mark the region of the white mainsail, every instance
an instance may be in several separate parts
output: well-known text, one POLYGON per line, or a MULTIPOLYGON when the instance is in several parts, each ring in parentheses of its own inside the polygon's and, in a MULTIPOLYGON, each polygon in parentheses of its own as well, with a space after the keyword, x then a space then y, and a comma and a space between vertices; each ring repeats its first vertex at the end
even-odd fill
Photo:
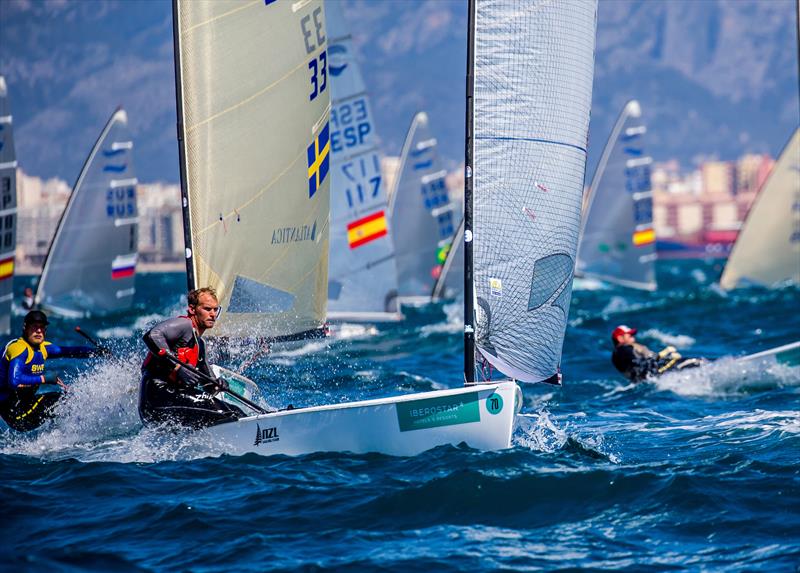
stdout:
POLYGON ((289 1, 177 0, 174 5, 176 71, 181 141, 181 168, 187 248, 187 267, 191 287, 215 287, 224 311, 211 335, 234 337, 281 338, 318 330, 325 322, 329 239, 330 83, 325 17, 322 0, 289 1))
POLYGON ((137 181, 133 163, 133 144, 128 126, 128 117, 124 110, 118 109, 111 116, 94 146, 83 167, 56 228, 37 288, 36 301, 51 311, 69 316, 121 312, 132 307, 135 291, 135 270, 138 254, 138 214, 136 196, 137 181))
POLYGON ((13 135, 13 118, 11 114, 6 82, 4 77, 0 75, 0 334, 10 334, 11 307, 13 296, 13 284, 17 227, 16 159, 13 135))
POLYGON ((329 0, 325 3, 329 41, 328 51, 332 102, 331 125, 332 176, 331 189, 331 238, 328 317, 347 320, 389 320, 399 318, 396 313, 397 279, 394 250, 390 233, 387 197, 381 173, 378 140, 366 90, 356 58, 352 41, 338 2, 329 0))
POLYGON ((398 293, 400 302, 429 302, 433 288, 440 274, 453 238, 455 205, 450 201, 445 181, 447 173, 439 159, 437 151, 437 141, 430 130, 428 115, 424 112, 418 112, 413 119, 402 150, 399 170, 390 205, 392 237, 394 242, 398 280, 398 293))
POLYGON ((478 0, 476 8, 474 42, 474 239, 474 286, 477 299, 475 343, 483 356, 503 373, 523 382, 557 381, 568 312, 580 224, 594 60, 596 2, 583 0, 478 0))
POLYGON ((656 290, 655 263, 655 235, 652 216, 652 191, 650 181, 651 156, 646 155, 643 144, 646 132, 639 102, 632 100, 627 103, 617 119, 589 188, 578 252, 577 272, 585 276, 624 286, 646 290, 656 290))
POLYGON ((772 287, 791 283, 800 284, 800 128, 797 128, 788 142, 751 208, 731 252, 720 280, 721 287, 727 290, 749 285, 772 287))

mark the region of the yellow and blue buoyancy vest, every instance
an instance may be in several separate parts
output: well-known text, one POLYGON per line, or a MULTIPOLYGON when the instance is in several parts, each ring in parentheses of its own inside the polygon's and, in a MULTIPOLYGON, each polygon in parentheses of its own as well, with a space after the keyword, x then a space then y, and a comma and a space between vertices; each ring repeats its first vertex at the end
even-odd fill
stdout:
POLYGON ((46 341, 42 342, 38 349, 34 349, 29 343, 22 338, 18 338, 9 342, 6 346, 0 364, 0 400, 6 399, 11 392, 21 385, 36 385, 42 382, 41 376, 45 374, 45 363, 48 358, 71 357, 85 357, 90 356, 94 353, 94 349, 87 347, 62 347, 46 341))

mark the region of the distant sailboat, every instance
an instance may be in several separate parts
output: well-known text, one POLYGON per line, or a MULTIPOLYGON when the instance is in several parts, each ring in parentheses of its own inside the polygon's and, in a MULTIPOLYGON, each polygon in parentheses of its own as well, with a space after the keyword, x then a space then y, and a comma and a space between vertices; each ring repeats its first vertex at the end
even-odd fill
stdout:
POLYGON ((764 185, 755 200, 733 247, 720 280, 720 286, 726 290, 747 286, 775 287, 791 283, 800 284, 800 128, 798 128, 784 148, 764 185))
POLYGON ((437 142, 430 130, 428 117, 425 112, 419 112, 415 116, 408 131, 401 155, 399 171, 391 198, 390 207, 392 236, 394 241, 398 279, 398 300, 400 304, 418 305, 431 302, 431 294, 451 246, 455 230, 454 225, 456 205, 450 201, 445 181, 447 173, 440 161, 437 152, 437 142))
POLYGON ((634 288, 652 291, 656 289, 655 262, 655 234, 652 215, 652 193, 650 181, 652 158, 645 153, 644 146, 646 127, 642 120, 641 105, 633 99, 627 103, 618 118, 607 142, 589 189, 578 253, 576 275, 634 288))
POLYGON ((15 266, 15 255, 17 226, 16 159, 13 135, 13 119, 11 115, 6 82, 4 77, 0 75, 0 334, 9 334, 11 329, 11 313, 13 294, 13 282, 15 266))
POLYGON ((135 292, 134 281, 138 252, 138 215, 136 197, 136 178, 133 163, 133 143, 129 134, 127 113, 119 108, 110 118, 86 160, 58 224, 45 261, 36 294, 36 302, 50 311, 67 316, 121 312, 131 307, 135 292))
POLYGON ((464 235, 464 219, 462 215, 461 222, 450 240, 450 247, 445 260, 432 290, 431 299, 434 302, 451 299, 455 299, 462 295, 464 291, 464 255, 463 251, 464 235))
POLYGON ((325 4, 328 39, 328 65, 332 104, 331 115, 331 238, 328 315, 330 321, 379 322, 400 320, 396 298, 398 283, 394 247, 392 241, 385 184, 381 175, 378 141, 369 100, 350 36, 338 2, 328 0, 325 4))

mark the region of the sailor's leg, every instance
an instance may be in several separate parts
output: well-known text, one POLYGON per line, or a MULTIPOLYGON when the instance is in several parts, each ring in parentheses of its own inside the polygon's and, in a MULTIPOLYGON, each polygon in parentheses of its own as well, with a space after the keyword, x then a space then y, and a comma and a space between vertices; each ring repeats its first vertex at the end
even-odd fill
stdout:
POLYGON ((139 415, 145 423, 159 423, 168 422, 193 428, 199 428, 237 420, 244 415, 242 411, 198 389, 182 387, 155 378, 143 378, 140 393, 139 415))
POLYGON ((3 419, 12 429, 22 432, 34 430, 42 425, 51 415, 54 406, 63 395, 61 388, 53 389, 49 384, 34 388, 29 388, 18 390, 9 397, 0 410, 0 415, 3 419))

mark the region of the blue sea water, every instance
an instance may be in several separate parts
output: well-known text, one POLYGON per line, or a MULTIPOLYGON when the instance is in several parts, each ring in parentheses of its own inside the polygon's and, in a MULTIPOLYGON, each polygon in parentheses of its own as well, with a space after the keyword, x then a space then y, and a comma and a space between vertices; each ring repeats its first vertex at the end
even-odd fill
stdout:
MULTIPOLYGON (((141 427, 136 412, 137 371, 144 349, 139 337, 150 324, 182 311, 183 274, 138 276, 136 311, 112 318, 82 320, 80 324, 114 349, 114 359, 57 363, 73 388, 54 421, 34 435, 20 436, 0 428, 2 570, 14 571, 453 571, 606 569, 636 571, 797 571, 800 559, 800 367, 744 367, 729 358, 800 340, 800 289, 746 290, 723 295, 714 285, 720 269, 711 262, 659 264, 660 291, 646 294, 615 287, 575 290, 563 357, 564 387, 526 386, 523 413, 510 450, 486 453, 463 447, 441 447, 411 458, 331 453, 293 457, 229 456, 217 445, 186 434, 167 436, 141 427), (609 364, 610 330, 620 322, 639 328, 641 341, 655 348, 671 343, 688 355, 722 358, 711 366, 636 386, 628 385, 609 364)), ((461 317, 456 304, 411 313, 407 323, 376 329, 347 326, 337 340, 318 341, 258 358, 244 373, 261 384, 271 404, 310 405, 459 386, 462 356, 461 317)), ((79 344, 74 321, 54 320, 48 337, 56 342, 79 344)), ((253 350, 246 348, 227 358, 229 365, 241 364, 253 350)))

